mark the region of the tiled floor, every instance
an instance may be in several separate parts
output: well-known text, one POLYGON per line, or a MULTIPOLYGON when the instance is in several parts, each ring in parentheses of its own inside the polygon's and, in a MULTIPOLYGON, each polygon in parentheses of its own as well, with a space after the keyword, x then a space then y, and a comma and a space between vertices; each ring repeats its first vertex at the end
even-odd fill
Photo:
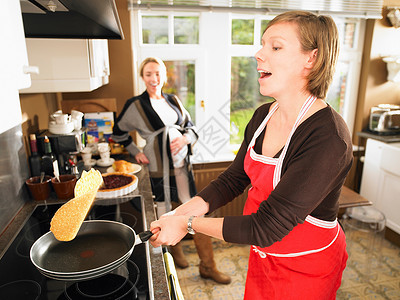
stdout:
MULTIPOLYGON (((337 299, 355 299, 359 300, 368 299, 377 299, 400 300, 400 248, 391 243, 383 238, 382 234, 374 235, 368 232, 362 232, 346 226, 347 246, 349 257, 343 276, 342 284, 337 294, 337 299)), ((245 278, 246 277, 249 246, 235 245, 217 240, 213 240, 215 258, 219 269, 232 277, 232 283, 228 285, 219 285, 210 280, 203 279, 199 276, 198 267, 199 260, 192 240, 183 240, 183 248, 190 265, 188 269, 177 269, 180 284, 186 300, 197 299, 211 300, 224 299, 228 300, 243 299, 245 278)))

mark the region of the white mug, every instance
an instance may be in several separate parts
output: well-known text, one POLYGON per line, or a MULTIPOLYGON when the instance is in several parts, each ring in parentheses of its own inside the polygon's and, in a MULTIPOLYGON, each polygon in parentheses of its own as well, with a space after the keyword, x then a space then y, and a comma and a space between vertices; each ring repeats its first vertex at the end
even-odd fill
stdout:
POLYGON ((92 153, 92 151, 91 147, 86 147, 80 151, 82 152, 80 153, 92 153))
POLYGON ((98 143, 97 148, 98 146, 98 151, 101 152, 105 152, 110 150, 109 144, 108 143, 102 142, 103 143, 98 143))
POLYGON ((89 164, 90 166, 92 155, 92 153, 91 152, 87 153, 81 152, 82 159, 84 163, 84 165, 88 166, 89 164))
POLYGON ((101 161, 106 162, 108 162, 110 159, 110 151, 106 151, 104 152, 100 152, 101 161))
POLYGON ((83 119, 84 113, 81 112, 76 110, 71 110, 71 115, 72 119, 76 119, 78 120, 80 119, 81 121, 82 117, 83 119))
POLYGON ((53 115, 55 120, 56 124, 66 124, 70 122, 71 120, 71 116, 67 114, 55 114, 53 115))

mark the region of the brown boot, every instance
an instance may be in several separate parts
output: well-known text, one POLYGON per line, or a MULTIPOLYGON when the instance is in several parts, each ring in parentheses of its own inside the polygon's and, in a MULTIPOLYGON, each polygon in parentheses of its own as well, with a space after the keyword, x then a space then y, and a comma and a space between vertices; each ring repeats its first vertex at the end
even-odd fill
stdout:
POLYGON ((208 278, 222 284, 228 284, 231 282, 231 278, 227 275, 219 271, 216 266, 214 259, 213 251, 211 239, 210 237, 200 233, 196 233, 193 237, 194 242, 200 259, 199 272, 200 270, 200 276, 204 278, 208 278))
POLYGON ((170 252, 174 260, 175 265, 181 268, 186 268, 189 266, 188 262, 185 257, 182 247, 180 243, 179 243, 174 246, 170 246, 169 249, 170 252))

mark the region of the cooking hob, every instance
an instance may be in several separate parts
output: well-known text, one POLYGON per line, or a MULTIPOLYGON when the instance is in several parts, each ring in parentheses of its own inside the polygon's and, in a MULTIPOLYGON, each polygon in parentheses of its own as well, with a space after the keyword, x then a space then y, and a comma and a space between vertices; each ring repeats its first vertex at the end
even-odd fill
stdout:
MULTIPOLYGON (((97 278, 84 281, 74 282, 61 281, 48 278, 41 274, 32 263, 30 259, 30 248, 37 239, 49 231, 51 219, 61 204, 37 206, 3 256, 0 261, 0 299, 27 300, 41 300, 49 299, 60 300, 69 299, 73 300, 82 299, 108 299, 112 300, 119 299, 150 299, 149 292, 145 243, 136 245, 130 258, 121 266, 106 275, 97 278)), ((106 205, 95 205, 91 210, 87 218, 91 220, 111 220, 121 222, 130 226, 137 232, 143 232, 143 219, 140 197, 135 197, 123 203, 112 204, 109 200, 106 205)))

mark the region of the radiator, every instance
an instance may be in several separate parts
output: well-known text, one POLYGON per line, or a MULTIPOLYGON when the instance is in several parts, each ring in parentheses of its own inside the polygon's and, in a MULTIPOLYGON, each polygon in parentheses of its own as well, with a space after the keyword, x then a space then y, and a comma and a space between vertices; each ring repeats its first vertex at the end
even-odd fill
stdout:
MULTIPOLYGON (((202 190, 205 187, 213 180, 217 178, 222 172, 226 169, 227 165, 221 162, 221 166, 215 166, 215 164, 209 168, 206 164, 199 167, 194 166, 194 174, 196 187, 198 191, 202 190)), ((220 208, 211 214, 214 217, 233 216, 237 216, 242 215, 244 205, 247 198, 247 193, 248 187, 244 193, 235 198, 233 201, 223 207, 220 208)))

